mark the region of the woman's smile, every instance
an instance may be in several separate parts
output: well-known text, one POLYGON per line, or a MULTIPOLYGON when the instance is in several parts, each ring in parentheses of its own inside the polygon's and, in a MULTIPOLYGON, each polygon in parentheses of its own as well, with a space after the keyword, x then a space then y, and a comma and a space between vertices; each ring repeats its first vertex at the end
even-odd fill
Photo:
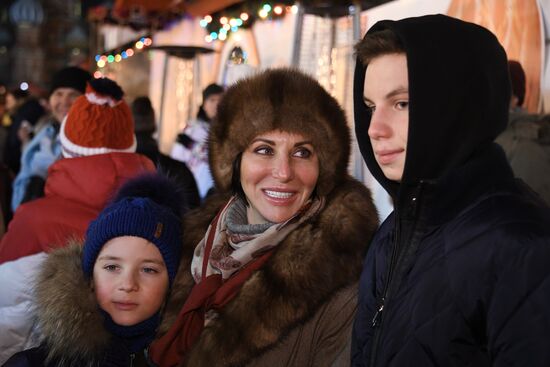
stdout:
POLYGON ((273 131, 258 135, 243 153, 241 162, 240 181, 248 203, 247 216, 250 224, 255 224, 268 222, 279 223, 291 218, 310 198, 316 186, 319 173, 319 163, 315 148, 309 140, 300 134, 293 134, 281 131, 273 131))

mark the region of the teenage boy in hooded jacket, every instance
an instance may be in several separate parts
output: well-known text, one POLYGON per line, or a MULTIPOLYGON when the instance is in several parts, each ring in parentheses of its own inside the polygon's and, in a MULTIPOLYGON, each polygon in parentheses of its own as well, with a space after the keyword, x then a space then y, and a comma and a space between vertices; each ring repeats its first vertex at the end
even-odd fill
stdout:
POLYGON ((352 366, 550 366, 550 215, 550 211, 534 193, 514 178, 503 152, 492 140, 506 128, 510 91, 506 54, 494 35, 483 27, 441 15, 431 15, 397 21, 381 21, 374 25, 358 45, 354 87, 356 133, 362 154, 371 172, 393 197, 395 210, 379 228, 367 255, 360 282, 358 310, 353 331, 352 366))

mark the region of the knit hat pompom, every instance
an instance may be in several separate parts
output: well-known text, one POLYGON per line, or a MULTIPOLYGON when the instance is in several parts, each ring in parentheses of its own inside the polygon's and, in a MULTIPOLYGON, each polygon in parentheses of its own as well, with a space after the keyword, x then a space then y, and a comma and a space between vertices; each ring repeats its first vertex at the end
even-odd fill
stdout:
POLYGON ((88 84, 85 95, 78 97, 75 101, 61 125, 60 137, 64 157, 75 157, 116 152, 135 152, 136 146, 133 118, 129 106, 122 98, 124 93, 119 85, 107 78, 91 80, 88 84))
POLYGON ((144 174, 129 181, 121 187, 111 202, 88 227, 82 257, 82 268, 85 275, 91 279, 95 262, 105 243, 114 238, 125 236, 133 236, 142 238, 157 246, 163 258, 167 269, 170 287, 175 277, 179 266, 181 252, 182 232, 181 218, 184 213, 183 199, 175 184, 166 177, 159 174, 144 174))

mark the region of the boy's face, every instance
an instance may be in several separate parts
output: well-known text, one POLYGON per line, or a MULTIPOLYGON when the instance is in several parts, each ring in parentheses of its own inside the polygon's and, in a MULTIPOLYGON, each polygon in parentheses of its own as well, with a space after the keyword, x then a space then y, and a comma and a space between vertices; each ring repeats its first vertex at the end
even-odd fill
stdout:
POLYGON ((406 54, 389 54, 374 58, 368 65, 365 76, 364 87, 364 102, 371 109, 372 115, 368 133, 376 160, 384 174, 388 179, 400 182, 403 175, 406 155, 409 119, 409 99, 407 65, 406 54))
POLYGON ((116 324, 124 326, 134 325, 149 318, 159 310, 164 302, 168 287, 168 273, 161 254, 155 245, 142 238, 130 236, 124 236, 111 239, 103 247, 94 265, 93 274, 93 281, 96 297, 101 308, 108 313, 116 324))

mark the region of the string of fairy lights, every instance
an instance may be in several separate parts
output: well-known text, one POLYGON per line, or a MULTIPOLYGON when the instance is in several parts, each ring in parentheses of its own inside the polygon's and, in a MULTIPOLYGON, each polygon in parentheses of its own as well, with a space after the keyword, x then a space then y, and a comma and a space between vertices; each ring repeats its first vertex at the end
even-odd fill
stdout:
MULTIPOLYGON (((244 2, 242 6, 235 7, 231 7, 221 12, 205 16, 199 20, 199 25, 206 30, 205 41, 209 43, 219 40, 223 42, 228 38, 231 33, 236 33, 242 28, 249 28, 257 20, 274 20, 279 19, 290 13, 295 14, 298 12, 298 5, 293 5, 293 1, 280 0, 279 3, 262 2, 256 1, 244 2)), ((97 69, 93 76, 100 79, 103 75, 102 69, 113 63, 118 63, 153 45, 153 40, 149 37, 143 37, 127 48, 104 54, 96 54, 95 59, 97 69)))
POLYGON ((245 8, 230 8, 226 11, 206 16, 199 21, 200 26, 206 29, 207 33, 204 40, 209 43, 217 40, 221 41, 225 41, 231 33, 235 33, 242 28, 248 28, 257 20, 273 20, 284 17, 288 13, 296 14, 298 11, 298 6, 281 3, 274 3, 263 2, 256 5, 245 5, 245 8))
POLYGON ((132 45, 127 48, 119 50, 115 52, 104 54, 97 54, 95 57, 96 64, 98 69, 94 74, 94 77, 100 78, 104 75, 100 70, 109 64, 114 63, 118 63, 125 59, 129 58, 133 56, 138 52, 150 47, 154 43, 150 37, 142 37, 132 45))

